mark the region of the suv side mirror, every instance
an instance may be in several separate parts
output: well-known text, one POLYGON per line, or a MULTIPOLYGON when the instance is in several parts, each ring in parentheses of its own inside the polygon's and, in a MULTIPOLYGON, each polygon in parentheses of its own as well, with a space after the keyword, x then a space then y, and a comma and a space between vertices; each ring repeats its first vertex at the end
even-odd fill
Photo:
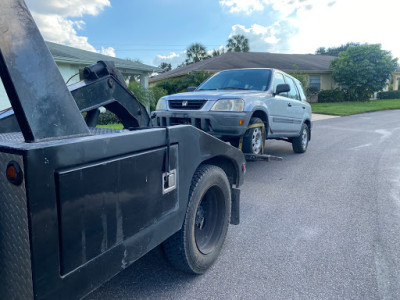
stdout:
POLYGON ((289 92, 290 90, 290 86, 287 84, 278 84, 276 88, 276 90, 274 94, 275 95, 279 95, 280 93, 289 92))
POLYGON ((194 86, 190 86, 188 87, 187 88, 187 92, 191 92, 196 90, 198 88, 194 86))

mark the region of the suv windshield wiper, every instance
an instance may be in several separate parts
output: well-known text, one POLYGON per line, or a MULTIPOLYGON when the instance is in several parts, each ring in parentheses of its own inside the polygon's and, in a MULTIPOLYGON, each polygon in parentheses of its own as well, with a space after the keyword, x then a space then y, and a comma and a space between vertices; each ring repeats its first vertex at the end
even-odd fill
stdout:
POLYGON ((225 90, 229 89, 236 90, 248 90, 250 89, 235 87, 223 87, 225 88, 220 88, 217 90, 225 90))

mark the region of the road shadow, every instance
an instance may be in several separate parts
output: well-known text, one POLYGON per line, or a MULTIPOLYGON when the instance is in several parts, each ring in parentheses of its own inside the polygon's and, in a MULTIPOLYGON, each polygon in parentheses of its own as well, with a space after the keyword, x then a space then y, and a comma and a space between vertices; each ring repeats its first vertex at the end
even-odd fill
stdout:
POLYGON ((184 289, 186 285, 190 285, 198 276, 184 273, 173 268, 166 259, 160 246, 151 251, 112 279, 90 294, 85 299, 89 300, 100 299, 134 299, 157 298, 165 298, 164 292, 170 291, 173 286, 175 290, 184 289), (127 294, 131 295, 127 298, 127 294))

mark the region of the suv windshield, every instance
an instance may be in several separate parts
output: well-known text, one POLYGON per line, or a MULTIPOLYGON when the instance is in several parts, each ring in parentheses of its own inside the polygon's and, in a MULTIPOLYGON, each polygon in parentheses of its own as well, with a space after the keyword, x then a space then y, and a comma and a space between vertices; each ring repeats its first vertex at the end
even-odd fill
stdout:
POLYGON ((202 84, 197 90, 223 90, 221 89, 253 90, 266 91, 269 86, 270 82, 271 74, 271 70, 261 69, 244 69, 242 70, 230 70, 221 72, 212 77, 202 84))

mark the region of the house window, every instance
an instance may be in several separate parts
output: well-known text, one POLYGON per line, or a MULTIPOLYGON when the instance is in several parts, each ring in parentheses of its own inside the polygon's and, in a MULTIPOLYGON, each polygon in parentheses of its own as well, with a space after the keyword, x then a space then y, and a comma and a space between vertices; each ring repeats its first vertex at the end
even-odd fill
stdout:
POLYGON ((309 88, 316 89, 318 92, 321 88, 321 76, 319 75, 310 75, 309 78, 309 88))

